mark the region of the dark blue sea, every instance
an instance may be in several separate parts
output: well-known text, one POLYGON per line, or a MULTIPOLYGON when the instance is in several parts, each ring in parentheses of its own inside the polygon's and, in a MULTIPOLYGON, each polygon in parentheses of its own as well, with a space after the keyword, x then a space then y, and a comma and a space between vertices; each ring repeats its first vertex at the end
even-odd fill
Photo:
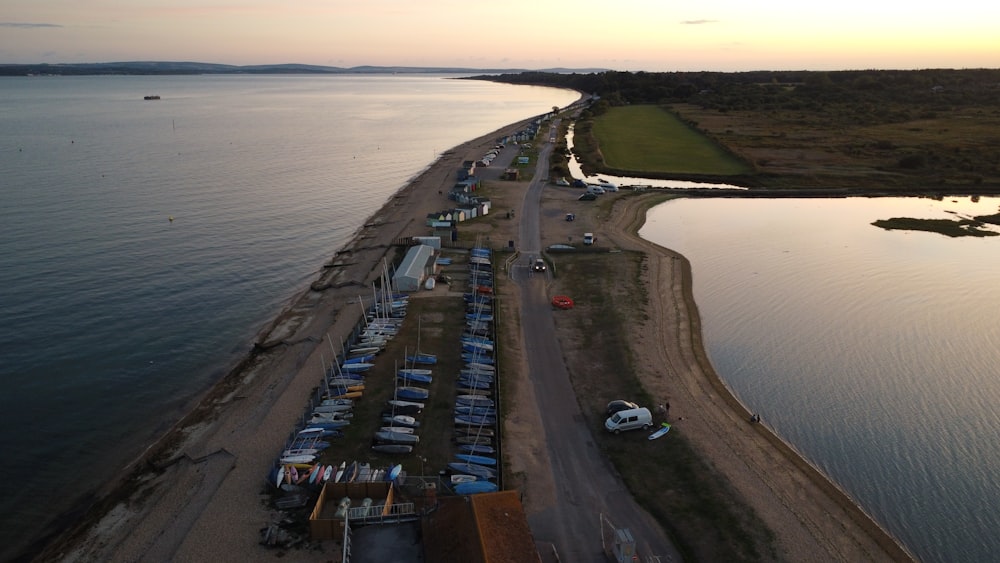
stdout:
POLYGON ((320 268, 383 203, 447 149, 505 125, 567 105, 578 97, 575 92, 428 76, 349 76, 34 77, 0 79, 0 398, 0 560, 40 535, 56 516, 115 475, 188 409, 193 401, 250 350, 255 335, 318 275, 320 268))

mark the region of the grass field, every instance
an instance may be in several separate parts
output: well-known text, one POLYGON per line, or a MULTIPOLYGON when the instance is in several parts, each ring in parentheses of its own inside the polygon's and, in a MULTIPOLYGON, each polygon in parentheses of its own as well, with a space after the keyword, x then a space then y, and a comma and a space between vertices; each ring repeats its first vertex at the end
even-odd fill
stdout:
POLYGON ((637 170, 681 174, 731 175, 751 173, 750 167, 730 154, 707 137, 690 128, 672 114, 656 106, 650 105, 636 105, 611 108, 608 112, 596 118, 593 127, 593 133, 598 141, 605 165, 611 168, 625 170, 637 170))

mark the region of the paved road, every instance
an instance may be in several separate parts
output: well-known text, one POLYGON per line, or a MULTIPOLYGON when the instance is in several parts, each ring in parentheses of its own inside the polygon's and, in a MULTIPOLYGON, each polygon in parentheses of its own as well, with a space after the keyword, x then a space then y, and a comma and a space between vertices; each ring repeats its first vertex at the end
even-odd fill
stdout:
POLYGON ((617 527, 629 528, 636 540, 641 561, 655 554, 663 561, 681 561, 679 554, 656 522, 634 500, 594 442, 589 428, 578 406, 555 332, 553 314, 546 288, 548 275, 530 274, 529 260, 540 253, 540 201, 547 174, 551 143, 546 143, 540 150, 536 173, 518 214, 520 260, 513 270, 513 276, 520 294, 522 327, 529 373, 542 423, 549 463, 557 485, 553 502, 528 518, 536 541, 551 542, 563 562, 608 562, 601 545, 601 514, 606 515, 617 527))

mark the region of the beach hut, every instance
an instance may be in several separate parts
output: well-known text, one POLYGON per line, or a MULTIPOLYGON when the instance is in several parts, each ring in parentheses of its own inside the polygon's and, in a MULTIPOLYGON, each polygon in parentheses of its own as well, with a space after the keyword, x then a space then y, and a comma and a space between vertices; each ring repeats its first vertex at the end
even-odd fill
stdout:
POLYGON ((433 273, 434 255, 434 248, 422 244, 410 248, 393 276, 393 285, 396 291, 405 292, 414 292, 419 290, 423 282, 429 274, 433 273))

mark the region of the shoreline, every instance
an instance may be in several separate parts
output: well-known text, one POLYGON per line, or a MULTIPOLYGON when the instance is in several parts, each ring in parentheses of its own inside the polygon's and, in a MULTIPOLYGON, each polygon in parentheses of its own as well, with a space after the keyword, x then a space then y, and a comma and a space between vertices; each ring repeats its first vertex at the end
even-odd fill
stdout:
MULTIPOLYGON (((354 232, 349 242, 335 252, 310 285, 294 295, 272 321, 258 332, 253 349, 193 404, 189 412, 121 472, 123 477, 98 491, 99 498, 77 522, 54 539, 35 559, 41 561, 113 560, 260 559, 256 531, 274 515, 257 499, 261 481, 319 378, 315 368, 326 348, 323 340, 345 338, 360 318, 355 294, 379 275, 381 262, 396 238, 423 233, 423 216, 448 204, 441 187, 450 188, 458 164, 473 157, 497 137, 522 127, 530 118, 466 142, 445 152, 398 190, 354 232)), ((658 338, 689 357, 699 369, 688 369, 692 388, 707 383, 726 405, 733 422, 749 415, 713 369, 703 347, 697 307, 693 297, 690 265, 683 256, 637 237, 650 197, 619 197, 606 227, 623 247, 640 249, 659 266, 651 269, 651 293, 660 287, 671 316, 659 315, 658 338), (667 328, 666 318, 678 318, 678 327, 667 328)), ((802 526, 784 529, 778 516, 764 515, 781 544, 797 542, 786 537, 807 528, 818 542, 838 543, 842 539, 818 522, 804 522, 802 513, 786 501, 797 496, 798 476, 811 483, 847 517, 834 521, 851 542, 864 544, 851 529, 865 534, 892 560, 913 560, 900 545, 831 481, 763 425, 751 427, 792 469, 792 486, 774 480, 769 486, 786 489, 770 510, 799 521, 802 526)), ((329 560, 332 554, 313 550, 284 554, 291 560, 329 560)), ((699 453, 712 463, 723 461, 718 451, 699 446, 699 453)), ((871 560, 884 560, 865 543, 861 550, 871 560)), ((665 383, 661 374, 648 388, 653 393, 665 383)), ((788 553, 810 555, 809 551, 789 549, 788 553)), ((751 485, 733 483, 742 493, 751 485)), ((675 411, 685 408, 674 396, 675 411)), ((762 502, 773 503, 775 497, 764 497, 762 502)))
MULTIPOLYGON (((835 538, 830 536, 829 554, 844 556, 859 549, 861 553, 867 552, 870 560, 915 561, 914 557, 864 509, 826 475, 764 424, 747 424, 752 413, 738 399, 715 370, 703 345, 700 316, 693 292, 693 276, 690 262, 681 254, 641 238, 638 233, 644 222, 648 209, 666 200, 654 193, 618 199, 607 222, 610 236, 622 246, 643 252, 651 262, 650 291, 669 286, 668 294, 676 298, 661 301, 658 324, 669 316, 688 328, 674 332, 660 328, 656 330, 664 346, 658 351, 664 356, 669 353, 681 354, 689 364, 686 369, 675 369, 674 375, 703 394, 707 391, 698 383, 707 384, 729 412, 732 424, 742 424, 741 438, 751 432, 762 440, 814 487, 815 491, 783 491, 771 484, 769 494, 762 496, 753 483, 733 481, 733 485, 745 495, 750 506, 759 512, 765 512, 761 502, 774 502, 771 495, 796 497, 801 505, 797 507, 802 520, 818 505, 802 501, 803 493, 816 499, 818 494, 833 503, 840 515, 831 514, 825 509, 820 510, 835 518, 845 518, 873 541, 878 550, 863 546, 858 539, 850 539, 847 552, 831 544, 835 538), (662 282, 665 276, 670 281, 662 282)), ((681 387, 661 375, 641 378, 650 391, 661 389, 677 405, 677 394, 669 392, 681 387)), ((703 433, 694 443, 703 456, 714 462, 721 461, 718 455, 706 455, 703 433)), ((769 524, 779 543, 784 543, 782 536, 789 528, 769 524)), ((700 408, 713 401, 709 398, 700 403, 700 408)), ((772 467, 760 466, 758 470, 769 471, 772 467)), ((670 365, 670 359, 663 357, 664 365, 670 365)), ((841 529, 848 536, 846 523, 841 529)), ((689 399, 681 399, 682 408, 689 399)), ((733 478, 732 472, 724 472, 728 477, 733 478)))
POLYGON ((22 558, 38 561, 200 559, 252 559, 261 557, 255 534, 273 515, 258 499, 260 484, 320 379, 316 366, 329 354, 326 339, 346 340, 362 316, 357 304, 358 290, 366 290, 381 274, 382 259, 393 250, 392 242, 401 237, 427 234, 423 221, 427 214, 453 205, 446 195, 463 160, 476 160, 500 137, 514 133, 533 121, 532 117, 505 126, 446 150, 395 192, 355 230, 348 242, 331 254, 310 284, 291 296, 281 310, 257 332, 250 351, 230 368, 223 377, 191 402, 180 419, 118 472, 122 476, 88 493, 53 522, 50 533, 28 547, 22 558), (192 493, 173 492, 187 486, 192 493), (201 497, 196 506, 191 497, 201 497))

